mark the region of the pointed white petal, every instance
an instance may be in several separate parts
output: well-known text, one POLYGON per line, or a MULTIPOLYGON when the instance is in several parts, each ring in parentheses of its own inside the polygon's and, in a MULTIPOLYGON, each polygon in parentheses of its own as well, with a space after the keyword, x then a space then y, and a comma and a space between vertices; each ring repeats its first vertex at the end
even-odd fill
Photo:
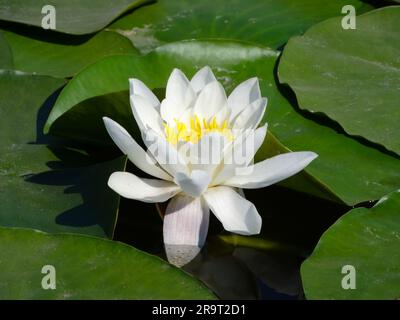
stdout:
POLYGON ((253 204, 241 196, 230 187, 219 186, 214 188, 208 189, 204 194, 204 198, 214 215, 220 220, 226 230, 232 232, 244 235, 251 235, 260 233, 262 220, 255 207, 253 204))
POLYGON ((129 79, 130 87, 130 95, 138 95, 146 99, 149 103, 151 105, 155 108, 159 108, 160 102, 158 99, 150 89, 141 81, 137 79, 133 78, 129 79))
POLYGON ((186 110, 182 108, 182 105, 178 104, 172 100, 166 99, 164 99, 161 103, 160 110, 160 114, 163 120, 169 124, 169 125, 173 125, 175 120, 175 119, 179 119, 181 116, 185 111, 186 110))
POLYGON ((225 185, 249 189, 265 187, 274 184, 287 178, 299 172, 307 166, 311 161, 315 159, 318 155, 313 152, 291 152, 276 156, 258 163, 252 166, 247 167, 245 172, 242 172, 241 175, 235 176, 224 182, 225 185))
POLYGON ((189 107, 195 102, 196 94, 186 76, 178 69, 174 69, 171 74, 168 80, 166 90, 166 98, 162 101, 160 109, 161 116, 163 120, 170 124, 174 122, 176 118, 179 119, 184 112, 189 107))
POLYGON ((222 124, 225 120, 229 121, 230 115, 230 109, 226 103, 216 114, 215 116, 218 124, 222 124))
POLYGON ((164 99, 161 104, 160 111, 160 112, 162 119, 170 125, 175 125, 175 120, 179 120, 180 119, 184 116, 192 111, 192 108, 188 107, 182 108, 182 105, 177 103, 170 99, 164 99))
POLYGON ((160 168, 158 166, 155 160, 150 156, 142 149, 125 129, 116 122, 109 118, 103 117, 104 124, 109 134, 114 142, 124 154, 126 154, 131 162, 140 169, 148 174, 161 179, 171 181, 173 178, 160 168))
POLYGON ((108 181, 109 187, 122 196, 126 198, 138 200, 151 203, 158 202, 163 202, 169 199, 181 191, 180 187, 173 183, 161 180, 140 178, 128 172, 114 172, 110 177, 108 181))
POLYGON ((192 98, 195 98, 194 93, 191 87, 190 83, 184 73, 180 69, 175 68, 170 75, 167 83, 166 90, 166 98, 173 100, 177 102, 184 102, 188 99, 188 95, 192 94, 192 98))
POLYGON ((199 253, 205 242, 208 231, 209 219, 209 209, 202 198, 195 198, 179 194, 171 199, 167 207, 165 217, 164 215, 163 229, 164 241, 167 257, 169 262, 179 267, 183 266, 189 262, 199 253))
POLYGON ((267 102, 267 98, 262 98, 253 102, 244 109, 236 118, 233 123, 233 129, 244 128, 242 129, 252 128, 252 129, 256 128, 262 119, 266 109, 267 102))
POLYGON ((255 155, 262 145, 265 139, 267 133, 267 129, 268 125, 266 122, 262 127, 260 127, 255 130, 254 139, 254 151, 252 152, 252 156, 250 153, 249 155, 248 159, 247 157, 246 165, 249 165, 252 160, 253 160, 255 155))
POLYGON ((204 119, 208 121, 227 105, 227 100, 224 88, 222 86, 218 81, 213 81, 205 86, 199 95, 196 101, 194 108, 194 114, 198 115, 200 119, 204 119))
POLYGON ((198 143, 193 144, 188 142, 181 148, 180 152, 187 152, 186 156, 187 161, 190 165, 192 170, 202 170, 206 172, 211 176, 214 176, 214 171, 221 163, 223 159, 223 152, 227 145, 231 143, 227 137, 218 133, 210 133, 203 136, 198 143))
POLYGON ((175 118, 179 119, 182 113, 195 102, 196 95, 189 82, 185 75, 178 69, 174 69, 171 74, 168 80, 166 88, 166 98, 162 101, 160 109, 161 115, 165 122, 171 123, 175 118))
POLYGON ((178 172, 188 173, 188 169, 187 164, 184 157, 180 154, 175 146, 170 144, 164 137, 157 134, 157 133, 150 129, 145 132, 143 136, 143 139, 148 148, 148 150, 157 161, 160 166, 172 176, 175 177, 178 172))
POLYGON ((131 107, 135 119, 141 131, 147 130, 147 128, 150 128, 159 134, 164 134, 163 123, 159 113, 149 102, 146 98, 135 94, 130 96, 131 107))
POLYGON ((259 86, 258 79, 256 78, 250 78, 237 86, 228 97, 228 105, 231 109, 231 120, 235 118, 244 108, 253 102, 261 98, 261 94, 259 86))
POLYGON ((178 120, 183 123, 189 128, 190 126, 190 120, 193 115, 193 108, 187 108, 181 115, 179 119, 178 120))
POLYGON ((205 66, 195 74, 190 82, 192 87, 196 93, 199 93, 207 84, 211 82, 216 81, 216 79, 210 67, 206 66, 205 66))
POLYGON ((265 138, 267 130, 267 123, 263 126, 255 130, 251 129, 247 130, 237 137, 233 144, 228 148, 224 152, 223 166, 213 181, 211 185, 218 185, 229 179, 237 174, 242 174, 242 172, 252 161, 256 152, 259 150, 265 138))
POLYGON ((207 188, 211 180, 211 178, 207 172, 199 170, 193 170, 190 175, 182 172, 177 173, 175 177, 175 182, 180 186, 184 193, 190 196, 195 197, 199 197, 207 188))

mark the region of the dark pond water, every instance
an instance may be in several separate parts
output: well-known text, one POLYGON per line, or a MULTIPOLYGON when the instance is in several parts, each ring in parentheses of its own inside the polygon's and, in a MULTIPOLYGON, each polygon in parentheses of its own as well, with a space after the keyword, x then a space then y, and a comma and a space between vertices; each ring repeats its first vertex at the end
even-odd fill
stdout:
MULTIPOLYGON (((337 204, 285 188, 277 186, 273 186, 263 189, 246 191, 246 197, 256 205, 263 218, 263 226, 261 234, 256 237, 237 236, 224 231, 220 223, 215 217, 211 215, 210 228, 206 244, 199 255, 183 269, 202 281, 222 299, 303 299, 303 292, 300 275, 300 266, 302 262, 312 251, 324 231, 339 217, 349 209, 337 204)), ((156 210, 154 205, 122 199, 120 214, 116 230, 115 239, 129 244, 137 248, 166 259, 164 252, 162 238, 162 221, 156 210)))

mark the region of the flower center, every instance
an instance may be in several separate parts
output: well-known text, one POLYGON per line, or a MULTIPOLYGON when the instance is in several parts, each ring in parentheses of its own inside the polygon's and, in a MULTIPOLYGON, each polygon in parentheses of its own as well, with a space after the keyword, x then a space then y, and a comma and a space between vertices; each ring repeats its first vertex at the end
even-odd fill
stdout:
POLYGON ((218 133, 224 136, 230 140, 234 139, 233 138, 232 132, 228 125, 227 119, 220 124, 217 123, 216 116, 207 122, 203 117, 202 122, 197 115, 190 118, 190 125, 188 126, 184 123, 176 119, 175 120, 175 126, 171 126, 164 122, 166 137, 167 141, 172 144, 177 144, 179 141, 195 143, 198 143, 203 136, 209 133, 218 133))

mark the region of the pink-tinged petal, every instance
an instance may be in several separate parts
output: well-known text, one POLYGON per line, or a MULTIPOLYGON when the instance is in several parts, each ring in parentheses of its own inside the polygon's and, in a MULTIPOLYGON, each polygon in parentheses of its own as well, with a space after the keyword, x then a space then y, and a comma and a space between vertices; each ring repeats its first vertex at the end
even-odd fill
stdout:
POLYGON ((164 218, 163 231, 165 248, 168 260, 173 264, 180 267, 188 263, 199 253, 205 242, 208 230, 209 220, 209 209, 202 199, 179 194, 172 199, 168 204, 164 218))

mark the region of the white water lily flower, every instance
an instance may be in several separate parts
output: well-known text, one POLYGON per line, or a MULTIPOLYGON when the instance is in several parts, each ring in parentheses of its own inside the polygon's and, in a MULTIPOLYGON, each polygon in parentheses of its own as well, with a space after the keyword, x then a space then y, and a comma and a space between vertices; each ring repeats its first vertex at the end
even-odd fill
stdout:
POLYGON ((312 152, 292 152, 279 155, 255 164, 251 164, 255 154, 266 137, 267 125, 257 128, 264 115, 268 99, 261 97, 258 78, 252 78, 238 85, 228 97, 209 67, 204 67, 189 81, 179 69, 173 69, 166 87, 166 97, 161 103, 149 88, 138 79, 130 79, 130 98, 133 114, 142 134, 147 151, 140 147, 124 128, 109 118, 103 118, 108 132, 113 140, 121 150, 138 168, 157 179, 140 178, 128 172, 115 172, 109 177, 108 185, 122 197, 153 203, 164 202, 171 199, 167 206, 163 224, 164 243, 169 261, 179 266, 184 265, 196 256, 204 244, 208 230, 210 209, 226 230, 243 235, 252 235, 260 233, 262 220, 255 206, 244 197, 242 189, 262 188, 283 180, 299 172, 318 156, 312 152))

